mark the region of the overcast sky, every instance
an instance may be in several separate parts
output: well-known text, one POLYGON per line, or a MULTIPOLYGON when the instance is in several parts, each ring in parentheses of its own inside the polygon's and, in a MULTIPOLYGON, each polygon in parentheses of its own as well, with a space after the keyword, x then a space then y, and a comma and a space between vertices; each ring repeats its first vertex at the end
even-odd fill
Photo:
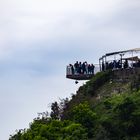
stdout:
POLYGON ((83 82, 75 86, 74 81, 65 78, 65 66, 70 63, 73 63, 77 60, 82 61, 86 61, 90 63, 98 63, 98 58, 105 53, 122 50, 137 48, 140 46, 140 0, 61 0, 1 0, 0 3, 0 117, 1 115, 0 124, 0 140, 8 140, 10 134, 14 133, 15 129, 27 128, 29 123, 36 117, 38 112, 42 112, 47 110, 50 103, 61 98, 70 97, 71 93, 75 93, 78 88, 83 82))

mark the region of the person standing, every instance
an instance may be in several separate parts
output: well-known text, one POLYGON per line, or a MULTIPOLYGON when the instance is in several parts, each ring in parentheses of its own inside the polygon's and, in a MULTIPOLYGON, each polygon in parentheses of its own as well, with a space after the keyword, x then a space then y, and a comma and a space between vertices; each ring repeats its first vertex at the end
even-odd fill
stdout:
POLYGON ((74 73, 77 74, 78 74, 78 69, 79 65, 77 60, 76 63, 74 65, 74 73))
POLYGON ((91 74, 94 74, 94 71, 95 67, 92 63, 90 67, 91 74))
POLYGON ((82 74, 85 74, 86 70, 86 66, 84 61, 82 64, 82 74))

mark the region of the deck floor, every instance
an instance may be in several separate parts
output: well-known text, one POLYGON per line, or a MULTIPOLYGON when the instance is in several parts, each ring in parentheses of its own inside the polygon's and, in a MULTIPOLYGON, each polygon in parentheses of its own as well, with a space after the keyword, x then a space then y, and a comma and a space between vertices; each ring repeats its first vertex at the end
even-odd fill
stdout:
POLYGON ((91 79, 94 75, 95 74, 76 74, 72 75, 66 75, 66 78, 77 80, 87 80, 91 79))

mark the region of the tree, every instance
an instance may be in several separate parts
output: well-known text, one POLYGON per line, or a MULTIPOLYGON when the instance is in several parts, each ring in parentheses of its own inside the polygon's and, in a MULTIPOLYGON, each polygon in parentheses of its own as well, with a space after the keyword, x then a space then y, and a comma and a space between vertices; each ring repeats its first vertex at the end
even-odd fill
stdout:
POLYGON ((74 122, 82 124, 82 126, 84 126, 87 130, 88 136, 91 137, 92 137, 93 133, 93 129, 95 124, 95 121, 97 117, 95 112, 92 111, 88 103, 86 102, 84 103, 82 103, 77 106, 73 108, 72 113, 73 114, 72 119, 74 122))
POLYGON ((59 120, 60 118, 60 110, 59 106, 57 102, 54 102, 53 104, 52 102, 51 109, 52 110, 50 115, 52 119, 59 120))

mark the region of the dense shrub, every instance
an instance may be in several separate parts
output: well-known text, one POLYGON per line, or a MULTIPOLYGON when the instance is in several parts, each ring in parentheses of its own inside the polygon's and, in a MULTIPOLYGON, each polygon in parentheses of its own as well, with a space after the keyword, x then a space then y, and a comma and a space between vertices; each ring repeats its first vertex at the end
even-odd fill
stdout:
POLYGON ((9 140, 80 140, 87 140, 87 134, 85 129, 81 124, 72 122, 71 121, 67 121, 51 120, 49 123, 45 124, 37 123, 36 121, 32 123, 32 124, 29 129, 24 132, 20 133, 19 132, 11 137, 9 140))
POLYGON ((103 72, 105 71, 99 72, 98 72, 91 80, 86 83, 87 84, 83 86, 82 88, 83 92, 82 90, 83 93, 89 95, 87 94, 91 95, 94 95, 96 90, 100 87, 112 77, 112 71, 108 70, 108 71, 103 72))
POLYGON ((110 140, 111 139, 117 140, 120 139, 127 139, 127 138, 131 139, 135 139, 140 138, 140 98, 140 92, 134 92, 136 93, 127 94, 127 93, 120 95, 116 95, 103 101, 102 102, 104 106, 103 109, 106 110, 106 113, 100 115, 100 119, 98 124, 97 125, 97 126, 101 126, 96 132, 96 136, 100 137, 99 136, 99 132, 103 131, 106 132, 110 140))
POLYGON ((71 118, 74 122, 82 124, 82 126, 84 126, 87 130, 88 136, 91 137, 92 137, 94 129, 93 131, 93 129, 95 125, 95 121, 97 117, 95 112, 92 111, 88 103, 86 102, 81 104, 80 104, 77 106, 73 108, 72 113, 72 118, 71 118))

